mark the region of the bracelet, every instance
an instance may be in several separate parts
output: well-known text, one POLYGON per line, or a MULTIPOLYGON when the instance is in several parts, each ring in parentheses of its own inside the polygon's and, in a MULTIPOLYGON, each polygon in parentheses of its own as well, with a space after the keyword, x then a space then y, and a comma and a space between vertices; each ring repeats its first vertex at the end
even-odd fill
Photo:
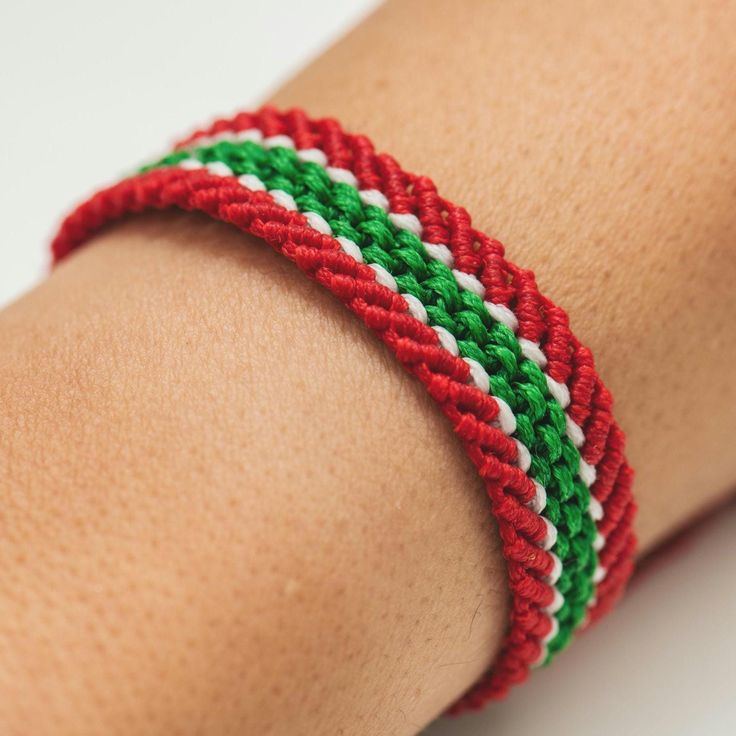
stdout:
POLYGON ((385 342, 409 372, 423 382, 452 425, 483 480, 501 536, 511 596, 511 614, 505 641, 494 665, 449 711, 478 708, 526 678, 530 668, 546 663, 569 642, 575 632, 601 617, 619 598, 632 571, 636 543, 632 528, 636 507, 631 494, 632 472, 624 456, 624 435, 612 417, 612 399, 595 370, 592 355, 570 331, 567 314, 539 292, 533 274, 505 260, 503 245, 472 227, 468 212, 441 197, 431 179, 405 172, 388 154, 376 154, 368 137, 344 132, 335 120, 312 120, 300 109, 282 113, 267 106, 255 113, 242 113, 197 132, 177 144, 171 153, 89 199, 65 219, 51 247, 58 262, 106 223, 129 213, 168 208, 201 211, 262 239, 337 296, 385 342))

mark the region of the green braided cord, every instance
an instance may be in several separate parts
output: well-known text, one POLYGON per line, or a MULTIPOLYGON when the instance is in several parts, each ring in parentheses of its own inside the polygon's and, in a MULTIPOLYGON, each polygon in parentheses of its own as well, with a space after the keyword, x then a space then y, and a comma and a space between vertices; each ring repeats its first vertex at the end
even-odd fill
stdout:
POLYGON ((293 197, 300 212, 316 212, 328 222, 335 236, 344 236, 357 244, 366 262, 382 265, 395 279, 401 292, 415 296, 424 305, 431 323, 447 329, 456 339, 460 354, 481 364, 490 376, 491 392, 508 403, 517 419, 516 437, 529 449, 531 456, 529 475, 546 487, 548 500, 543 514, 558 530, 554 551, 564 567, 556 587, 566 600, 556 615, 560 631, 548 644, 548 658, 566 646, 574 630, 582 623, 594 591, 593 574, 599 560, 592 544, 597 531, 589 513, 590 491, 578 476, 580 453, 567 436, 564 410, 549 392, 543 372, 537 364, 523 356, 517 337, 508 327, 493 320, 477 294, 460 289, 450 268, 429 257, 417 235, 395 227, 382 208, 363 204, 354 186, 333 182, 321 165, 300 160, 294 151, 283 147, 265 148, 256 143, 223 141, 191 151, 174 153, 141 170, 176 165, 185 159, 195 158, 204 164, 220 161, 228 166, 236 177, 245 174, 255 175, 270 190, 281 189, 293 197))

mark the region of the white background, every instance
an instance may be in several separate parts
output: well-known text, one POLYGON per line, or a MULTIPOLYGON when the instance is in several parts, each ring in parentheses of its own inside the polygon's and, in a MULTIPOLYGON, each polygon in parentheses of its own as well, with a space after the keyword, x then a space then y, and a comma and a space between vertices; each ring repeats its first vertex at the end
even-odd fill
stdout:
MULTIPOLYGON (((0 138, 3 150, 0 183, 0 305, 21 293, 43 275, 47 266, 46 243, 61 214, 83 195, 166 146, 174 136, 215 115, 250 106, 369 11, 376 0, 251 2, 133 1, 111 4, 90 0, 38 3, 4 1, 0 7, 0 138)), ((678 736, 736 734, 736 504, 731 503, 645 568, 621 608, 509 699, 480 716, 438 722, 427 731, 428 736, 620 734, 678 736)))

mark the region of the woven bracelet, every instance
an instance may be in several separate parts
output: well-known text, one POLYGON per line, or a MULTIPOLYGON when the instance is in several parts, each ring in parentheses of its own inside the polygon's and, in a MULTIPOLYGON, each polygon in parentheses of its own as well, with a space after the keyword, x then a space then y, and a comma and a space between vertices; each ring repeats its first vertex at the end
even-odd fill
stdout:
POLYGON ((632 472, 624 456, 624 435, 612 418, 612 399, 595 370, 592 355, 571 333, 566 313, 538 291, 533 274, 505 260, 503 245, 472 227, 468 212, 441 197, 431 179, 406 172, 388 155, 376 153, 368 137, 344 132, 335 120, 312 120, 299 110, 284 112, 266 108, 215 123, 178 143, 171 153, 88 200, 67 217, 52 244, 54 259, 58 262, 106 223, 130 213, 167 208, 201 211, 266 241, 334 294, 385 342, 408 371, 423 382, 450 422, 482 478, 496 519, 507 564, 512 609, 505 641, 494 665, 450 711, 478 708, 526 678, 530 668, 547 663, 581 629, 610 609, 622 592, 632 570, 635 545, 632 523, 636 508, 631 495, 632 472))

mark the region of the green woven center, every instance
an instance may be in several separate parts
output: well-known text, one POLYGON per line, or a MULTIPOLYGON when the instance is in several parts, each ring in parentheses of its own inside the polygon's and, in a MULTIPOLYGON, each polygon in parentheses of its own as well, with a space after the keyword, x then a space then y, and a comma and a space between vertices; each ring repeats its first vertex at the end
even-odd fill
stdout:
POLYGON ((564 647, 585 616, 588 603, 594 593, 592 578, 598 559, 592 545, 596 530, 589 513, 590 492, 578 475, 581 455, 566 434, 565 411, 549 392, 544 374, 537 364, 523 356, 517 337, 508 327, 493 320, 479 296, 459 287, 450 268, 429 256, 419 238, 412 233, 395 227, 382 208, 363 204, 356 189, 348 184, 333 182, 320 164, 301 161, 293 150, 281 147, 267 149, 254 142, 223 142, 186 152, 175 152, 143 170, 175 165, 190 157, 203 163, 224 162, 236 176, 247 174, 256 176, 268 190, 281 189, 293 197, 300 212, 316 212, 328 222, 335 236, 343 236, 357 243, 366 263, 380 264, 394 277, 401 292, 413 295, 425 306, 431 324, 445 328, 456 338, 460 354, 481 364, 490 376, 491 393, 507 402, 518 420, 515 435, 532 453, 529 474, 547 488, 547 505, 543 513, 559 531, 553 550, 563 563, 563 572, 556 586, 566 601, 556 616, 561 628, 548 647, 550 655, 564 647))

